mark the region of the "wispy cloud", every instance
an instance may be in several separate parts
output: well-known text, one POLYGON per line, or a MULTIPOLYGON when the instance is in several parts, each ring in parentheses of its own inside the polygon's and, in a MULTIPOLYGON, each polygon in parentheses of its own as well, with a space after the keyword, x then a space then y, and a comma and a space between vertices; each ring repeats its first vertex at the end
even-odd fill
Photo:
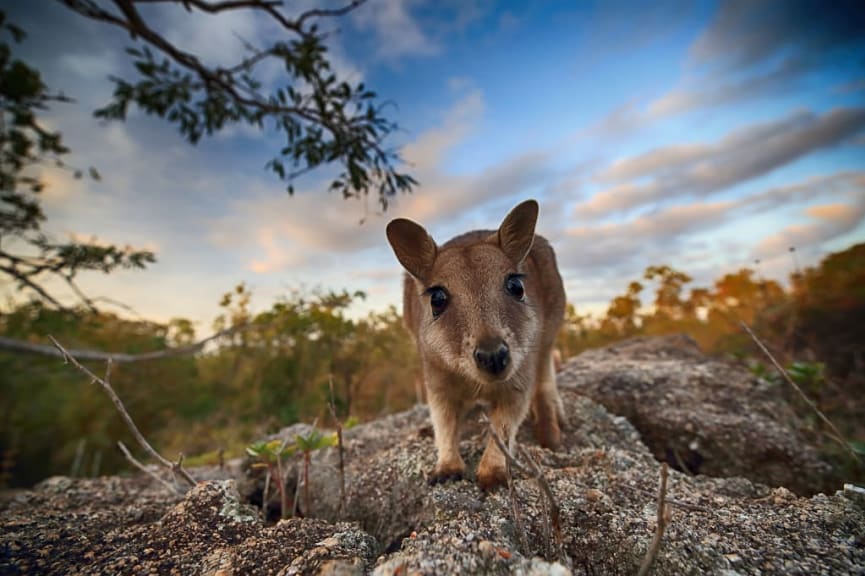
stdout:
MULTIPOLYGON (((747 0, 727 0, 719 3, 716 13, 708 25, 691 46, 684 71, 676 86, 647 102, 632 102, 618 106, 591 128, 592 134, 608 137, 618 137, 668 117, 697 110, 735 104, 750 100, 783 96, 795 90, 807 79, 834 60, 841 67, 845 58, 865 53, 865 19, 859 0, 839 0, 828 5, 808 0, 773 0, 754 2, 747 0)), ((856 89, 856 83, 845 84, 845 90, 856 89)))
POLYGON ((352 14, 353 23, 362 31, 372 30, 378 39, 377 56, 385 60, 398 60, 406 56, 430 55, 438 53, 441 49, 440 45, 425 33, 411 13, 412 6, 418 2, 411 0, 375 0, 352 14))
POLYGON ((796 224, 785 227, 781 230, 764 238, 753 250, 753 257, 758 258, 772 257, 784 252, 790 247, 804 248, 808 250, 813 250, 822 244, 849 233, 865 221, 865 189, 862 189, 860 194, 849 203, 834 203, 809 207, 803 212, 810 222, 803 224, 796 224))
POLYGON ((405 145, 402 150, 402 158, 423 178, 439 168, 446 155, 452 148, 469 134, 483 114, 484 110, 484 103, 482 93, 475 89, 460 99, 445 115, 442 125, 429 130, 421 135, 415 140, 405 145))
POLYGON ((707 203, 692 203, 654 210, 634 218, 615 222, 571 227, 562 246, 560 261, 563 266, 579 271, 588 270, 606 272, 628 270, 662 259, 667 260, 671 254, 684 254, 686 246, 700 236, 708 235, 734 221, 744 223, 753 218, 796 207, 819 224, 795 226, 767 235, 754 251, 755 257, 763 258, 786 251, 787 246, 818 245, 851 230, 862 221, 861 211, 865 205, 865 172, 843 172, 809 178, 789 185, 767 189, 735 200, 707 203), (813 201, 827 201, 832 203, 812 205, 813 201))
POLYGON ((803 60, 786 60, 769 71, 743 78, 732 78, 719 82, 700 77, 670 91, 648 104, 643 121, 651 121, 697 109, 725 105, 760 96, 779 95, 790 88, 790 84, 798 80, 807 66, 803 60))
POLYGON ((421 184, 414 193, 393 199, 385 217, 376 216, 373 199, 342 202, 332 196, 313 191, 300 192, 292 198, 252 193, 237 201, 224 217, 212 221, 209 235, 211 241, 223 248, 238 250, 251 255, 246 262, 247 269, 260 274, 280 273, 288 269, 314 264, 324 266, 365 251, 384 247, 384 224, 392 217, 408 217, 437 232, 437 240, 442 242, 448 239, 439 232, 443 229, 456 233, 465 230, 452 230, 452 224, 460 218, 464 224, 467 211, 494 204, 496 213, 494 218, 486 218, 478 225, 488 227, 496 224, 517 197, 544 179, 549 159, 544 154, 531 152, 507 159, 490 167, 467 174, 450 174, 446 168, 447 157, 472 131, 475 122, 482 116, 483 98, 479 91, 473 91, 458 100, 444 116, 441 125, 430 129, 405 147, 404 155, 421 184))
POLYGON ((634 157, 619 160, 598 174, 600 182, 617 184, 600 192, 577 207, 576 214, 583 218, 600 218, 624 212, 649 204, 683 197, 702 198, 770 172, 812 152, 841 144, 865 130, 865 108, 834 109, 822 115, 802 111, 778 120, 737 129, 713 144, 677 145, 656 149, 634 157))
POLYGON ((721 3, 711 23, 692 46, 691 54, 696 62, 736 68, 754 66, 782 55, 793 59, 801 55, 828 51, 853 44, 862 43, 865 24, 861 3, 856 0, 838 0, 828 5, 810 0, 780 0, 757 2, 746 0, 728 0, 721 3))
POLYGON ((165 4, 159 7, 158 18, 164 25, 165 37, 179 48, 195 55, 207 65, 219 65, 223 66, 235 64, 243 57, 246 43, 257 42, 260 37, 273 31, 263 26, 264 17, 259 18, 253 10, 231 10, 214 14, 205 14, 195 10, 187 10, 183 5, 165 4))

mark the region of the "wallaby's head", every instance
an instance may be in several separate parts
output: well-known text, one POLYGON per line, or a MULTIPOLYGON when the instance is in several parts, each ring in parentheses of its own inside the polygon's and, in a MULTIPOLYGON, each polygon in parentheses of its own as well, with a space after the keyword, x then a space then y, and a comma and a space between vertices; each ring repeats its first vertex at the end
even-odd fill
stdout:
MULTIPOLYGON (((399 261, 414 280, 406 290, 405 297, 415 299, 405 306, 407 321, 414 331, 424 360, 468 378, 479 386, 489 383, 510 380, 532 354, 541 325, 542 303, 527 258, 533 244, 539 205, 533 199, 520 204, 509 213, 496 231, 477 231, 462 235, 441 246, 437 244, 422 226, 408 219, 395 219, 387 226, 387 237, 399 261)), ((515 385, 531 385, 527 382, 514 382, 515 385)))

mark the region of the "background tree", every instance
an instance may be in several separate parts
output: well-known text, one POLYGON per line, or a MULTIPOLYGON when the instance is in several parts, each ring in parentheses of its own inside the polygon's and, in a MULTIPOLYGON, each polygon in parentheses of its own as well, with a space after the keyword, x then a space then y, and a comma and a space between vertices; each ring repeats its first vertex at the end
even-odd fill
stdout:
POLYGON ((690 276, 667 265, 647 267, 644 273, 644 280, 657 282, 656 295, 654 302, 654 311, 650 318, 650 323, 665 324, 679 321, 685 318, 686 310, 682 296, 684 286, 692 280, 690 276))
POLYGON ((622 338, 632 336, 638 332, 641 321, 638 313, 641 306, 640 294, 644 286, 638 282, 634 281, 629 284, 625 294, 615 297, 609 305, 606 315, 601 322, 600 331, 615 338, 622 338))
MULTIPOLYGON (((59 279, 74 292, 87 307, 94 309, 94 301, 80 291, 75 281, 79 272, 91 270, 110 272, 118 268, 141 268, 154 261, 154 255, 148 251, 72 240, 64 242, 53 241, 41 230, 45 217, 39 196, 45 187, 37 171, 47 165, 66 167, 63 159, 69 152, 59 133, 46 128, 37 116, 52 103, 70 101, 65 96, 51 92, 42 80, 38 71, 14 56, 13 47, 26 36, 21 29, 6 21, 5 14, 0 10, 0 275, 11 279, 18 288, 58 308, 64 307, 45 285, 49 277, 59 279)), ((98 173, 91 167, 89 176, 98 181, 98 173)), ((80 171, 75 170, 76 177, 82 177, 80 171)))

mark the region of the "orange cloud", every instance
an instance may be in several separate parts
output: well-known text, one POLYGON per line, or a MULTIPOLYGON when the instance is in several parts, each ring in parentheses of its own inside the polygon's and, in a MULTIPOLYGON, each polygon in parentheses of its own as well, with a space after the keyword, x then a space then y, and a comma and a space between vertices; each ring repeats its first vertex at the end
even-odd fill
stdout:
POLYGON ((844 204, 828 204, 826 205, 813 206, 806 209, 806 214, 811 217, 823 220, 832 220, 837 221, 846 219, 853 215, 854 207, 844 204))

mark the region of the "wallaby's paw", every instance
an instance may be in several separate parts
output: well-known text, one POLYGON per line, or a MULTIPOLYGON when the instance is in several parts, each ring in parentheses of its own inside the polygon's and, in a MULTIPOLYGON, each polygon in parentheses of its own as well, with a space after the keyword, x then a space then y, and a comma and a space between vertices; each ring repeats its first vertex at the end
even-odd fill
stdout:
POLYGON ((477 483, 482 490, 487 491, 503 485, 507 485, 507 474, 504 466, 483 466, 483 462, 479 467, 477 473, 477 483))
POLYGON ((432 485, 454 481, 462 480, 464 475, 464 466, 437 466, 435 470, 428 476, 428 483, 432 485))
POLYGON ((561 445, 561 439, 560 418, 558 412, 557 402, 542 402, 536 402, 534 407, 536 416, 534 424, 535 434, 537 440, 540 445, 554 451, 561 445))
POLYGON ((540 445, 554 451, 561 445, 561 432, 557 422, 549 420, 539 420, 535 425, 535 429, 536 437, 540 445))

